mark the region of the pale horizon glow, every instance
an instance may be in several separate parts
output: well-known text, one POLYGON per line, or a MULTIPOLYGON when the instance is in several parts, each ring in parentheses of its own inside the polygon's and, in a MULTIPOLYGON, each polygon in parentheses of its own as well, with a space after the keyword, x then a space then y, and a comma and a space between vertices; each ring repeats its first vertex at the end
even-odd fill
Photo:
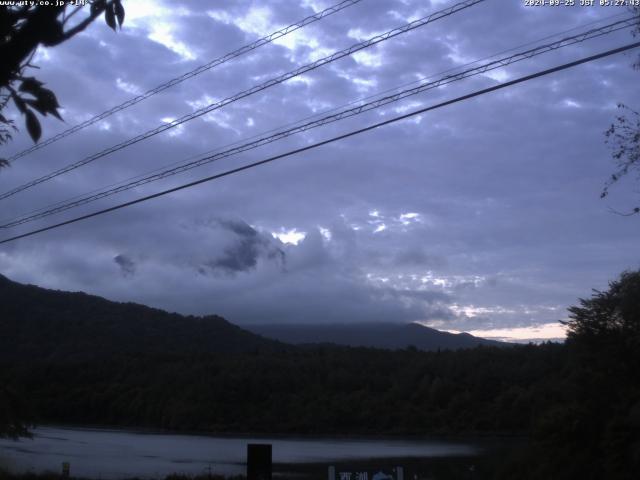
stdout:
MULTIPOLYGON (((488 339, 512 342, 525 342, 527 341, 536 342, 548 340, 562 340, 566 338, 567 332, 567 327, 559 322, 551 322, 533 326, 506 328, 482 329, 469 330, 465 332, 474 336, 488 339)), ((456 330, 444 330, 453 333, 462 333, 462 331, 456 330)))

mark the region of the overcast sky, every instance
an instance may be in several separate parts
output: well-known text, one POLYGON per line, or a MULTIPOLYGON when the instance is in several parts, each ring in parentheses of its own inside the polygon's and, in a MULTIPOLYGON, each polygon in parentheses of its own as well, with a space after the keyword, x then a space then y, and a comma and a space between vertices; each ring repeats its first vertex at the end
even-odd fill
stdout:
MULTIPOLYGON (((489 94, 146 203, 0 246, 0 272, 14 280, 62 290, 80 290, 120 301, 132 301, 183 313, 221 315, 235 323, 418 321, 443 329, 502 337, 536 338, 561 336, 557 321, 566 317, 566 308, 617 277, 625 269, 639 269, 638 244, 640 218, 615 215, 608 209, 628 210, 639 202, 638 185, 632 178, 613 188, 607 201, 598 198, 605 181, 615 168, 603 134, 615 117, 617 102, 640 107, 639 73, 630 67, 639 52, 632 51, 489 94)), ((604 25, 627 10, 616 7, 526 7, 523 0, 490 0, 264 91, 0 202, 3 220, 73 197, 353 102, 531 42, 539 40, 575 28, 604 25)), ((43 139, 192 69, 331 5, 333 0, 195 1, 125 0, 125 28, 115 34, 101 20, 63 46, 37 52, 35 74, 57 93, 65 123, 46 118, 43 139)), ((2 192, 171 120, 370 37, 456 3, 448 0, 363 0, 356 5, 185 82, 93 126, 19 160, 0 172, 2 192)), ((430 91, 389 106, 208 165, 72 211, 2 232, 4 238, 232 168, 530 73, 634 41, 630 31, 625 30, 430 91)), ((9 156, 32 144, 22 131, 0 156, 9 156)))

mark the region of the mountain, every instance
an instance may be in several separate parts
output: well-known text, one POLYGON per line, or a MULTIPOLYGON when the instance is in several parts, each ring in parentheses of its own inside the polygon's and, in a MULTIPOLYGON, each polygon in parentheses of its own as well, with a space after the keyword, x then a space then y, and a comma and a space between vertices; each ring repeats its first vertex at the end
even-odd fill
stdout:
POLYGON ((510 344, 475 337, 467 333, 455 334, 441 331, 415 323, 406 324, 388 323, 357 323, 355 324, 306 325, 286 324, 254 325, 242 325, 248 330, 265 337, 293 344, 311 344, 326 343, 350 346, 359 346, 389 349, 402 349, 413 346, 421 350, 431 351, 441 349, 448 349, 453 350, 467 348, 473 348, 479 345, 494 346, 505 346, 510 344))
POLYGON ((80 292, 67 292, 20 284, 0 275, 0 361, 20 359, 62 361, 80 361, 128 355, 160 354, 169 355, 274 351, 291 348, 284 344, 329 344, 373 347, 387 349, 402 349, 412 345, 422 350, 473 348, 478 345, 506 345, 502 343, 474 337, 468 334, 451 334, 416 324, 395 324, 291 325, 254 325, 241 328, 216 315, 202 316, 186 316, 132 303, 120 303, 80 292))
POLYGON ((249 352, 259 350, 279 350, 287 347, 276 341, 263 338, 230 323, 223 318, 215 315, 202 317, 186 316, 132 303, 120 303, 79 292, 65 292, 16 283, 0 274, 0 360, 39 359, 70 361, 111 357, 123 354, 195 354, 249 352))

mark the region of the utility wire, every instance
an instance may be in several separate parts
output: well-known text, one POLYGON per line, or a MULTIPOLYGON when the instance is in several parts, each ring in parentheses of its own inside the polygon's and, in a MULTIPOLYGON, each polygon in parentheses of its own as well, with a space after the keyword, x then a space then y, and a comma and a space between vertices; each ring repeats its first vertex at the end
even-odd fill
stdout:
POLYGON ((268 44, 297 30, 356 4, 363 0, 343 0, 343 1, 295 23, 274 32, 234 51, 226 54, 194 69, 178 77, 172 79, 95 116, 64 131, 42 142, 36 144, 10 157, 7 161, 12 162, 33 152, 43 148, 57 141, 81 130, 114 114, 132 106, 167 89, 179 84, 202 73, 268 44))
MULTIPOLYGON (((150 175, 183 164, 210 154, 221 152, 229 148, 280 130, 284 128, 299 124, 308 120, 316 119, 349 106, 357 104, 379 97, 390 92, 399 92, 401 88, 422 83, 433 79, 438 76, 457 71, 517 50, 523 48, 531 46, 550 39, 559 37, 583 28, 624 16, 629 14, 624 12, 615 14, 596 20, 528 42, 510 48, 482 58, 429 75, 368 96, 357 99, 337 107, 332 108, 310 115, 299 120, 282 125, 224 145, 157 168, 93 190, 29 211, 6 220, 0 221, 0 228, 16 225, 17 224, 7 225, 5 224, 39 213, 51 210, 55 207, 61 206, 116 187, 122 186, 150 175)), ((600 28, 607 28, 612 24, 600 28)))
POLYGON ((341 105, 324 110, 302 118, 296 121, 275 127, 215 148, 189 157, 127 178, 93 190, 29 211, 1 222, 9 222, 65 204, 114 187, 120 186, 160 171, 203 157, 243 143, 300 123, 309 120, 322 117, 332 112, 336 112, 351 105, 360 104, 368 100, 376 98, 388 93, 398 91, 405 87, 422 83, 441 75, 460 70, 490 59, 548 40, 559 37, 592 25, 598 24, 628 15, 627 11, 604 17, 590 22, 527 42, 473 61, 422 77, 370 95, 356 99, 341 105))
POLYGON ((192 187, 269 163, 329 144, 382 127, 418 115, 479 96, 544 76, 639 47, 640 41, 627 45, 538 72, 525 76, 449 100, 380 122, 322 141, 239 167, 175 187, 101 210, 29 232, 0 240, 0 244, 4 244, 94 217, 108 213, 192 187))
POLYGON ((241 144, 250 140, 259 138, 265 135, 300 123, 309 120, 322 117, 332 112, 336 112, 351 105, 360 104, 365 101, 376 98, 388 93, 398 91, 405 87, 422 83, 441 75, 459 70, 519 49, 531 46, 543 41, 558 37, 583 28, 627 15, 627 12, 615 14, 555 33, 493 54, 485 57, 410 81, 365 97, 359 98, 338 106, 327 109, 307 116, 293 122, 278 126, 206 151, 189 157, 127 178, 93 190, 30 211, 13 218, 9 221, 39 212, 107 189, 125 184, 132 181, 174 166, 180 165, 203 156, 222 151, 227 148, 241 144))
POLYGON ((521 52, 454 74, 401 91, 352 108, 283 130, 277 133, 189 162, 106 190, 76 198, 71 201, 63 202, 39 210, 35 213, 24 215, 1 224, 0 228, 9 228, 40 219, 126 191, 142 185, 184 172, 200 166, 256 148, 308 130, 364 113, 438 87, 493 70, 552 51, 630 27, 635 26, 638 17, 631 17, 597 28, 593 29, 521 52))
POLYGON ((0 200, 5 199, 27 189, 85 165, 110 154, 206 114, 221 108, 234 102, 313 70, 372 46, 454 14, 486 0, 466 0, 450 7, 436 12, 432 14, 370 38, 345 49, 281 75, 270 79, 263 83, 197 110, 170 122, 165 123, 151 130, 71 164, 13 189, 0 195, 0 200))

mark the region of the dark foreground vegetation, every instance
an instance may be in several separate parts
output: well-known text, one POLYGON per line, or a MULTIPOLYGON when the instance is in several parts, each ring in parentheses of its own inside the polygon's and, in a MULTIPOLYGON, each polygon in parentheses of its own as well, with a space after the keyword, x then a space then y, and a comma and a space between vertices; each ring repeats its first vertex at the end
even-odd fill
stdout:
MULTIPOLYGON (((403 465, 404 478, 426 480, 475 480, 495 478, 491 474, 496 470, 493 465, 495 459, 471 457, 451 457, 418 459, 414 458, 396 459, 385 461, 382 466, 380 460, 362 461, 350 461, 345 464, 333 463, 337 471, 347 471, 351 470, 373 472, 382 469, 390 472, 396 465, 403 465)), ((327 463, 319 464, 308 463, 302 464, 282 464, 274 463, 273 468, 273 478, 288 480, 299 480, 326 479, 328 471, 327 463)), ((0 468, 0 480, 69 480, 61 475, 52 472, 38 473, 14 474, 4 471, 0 468)), ((169 474, 163 480, 244 480, 248 477, 242 475, 227 477, 214 474, 205 474, 192 476, 183 474, 169 474)), ((72 477, 76 480, 83 480, 83 477, 72 477)), ((162 480, 161 476, 154 480, 162 480)))
MULTIPOLYGON (((37 473, 12 474, 4 470, 0 469, 0 480, 62 480, 66 477, 51 472, 36 474, 37 473)), ((226 477, 214 474, 208 475, 189 476, 180 474, 171 474, 164 477, 164 480, 245 480, 246 476, 238 476, 226 477)), ((76 477, 72 477, 76 480, 83 480, 82 478, 76 477)))
POLYGON ((423 352, 413 348, 396 351, 328 346, 300 349, 273 342, 261 342, 219 353, 199 347, 190 352, 185 348, 162 352, 145 344, 154 338, 123 339, 125 345, 140 344, 139 353, 121 346, 108 356, 104 348, 97 354, 69 338, 43 352, 30 345, 15 346, 12 355, 1 355, 0 385, 11 385, 11 390, 33 422, 144 427, 175 430, 245 433, 448 435, 524 435, 527 446, 481 460, 475 478, 633 479, 640 467, 640 271, 625 274, 607 290, 572 308, 568 343, 507 348, 485 347, 455 351, 423 352))

